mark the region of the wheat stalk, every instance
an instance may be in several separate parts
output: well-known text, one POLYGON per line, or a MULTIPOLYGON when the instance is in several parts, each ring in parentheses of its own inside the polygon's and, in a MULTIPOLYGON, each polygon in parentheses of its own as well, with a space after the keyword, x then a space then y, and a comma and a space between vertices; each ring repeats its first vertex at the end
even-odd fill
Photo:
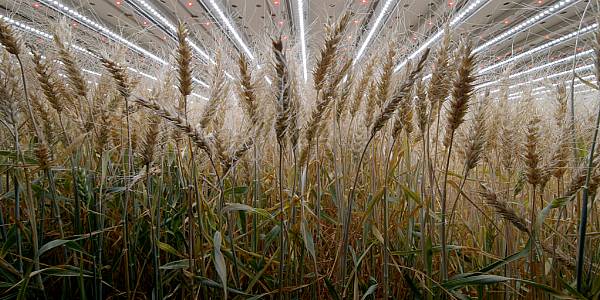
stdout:
MULTIPOLYGON (((413 86, 416 79, 422 70, 429 53, 429 49, 426 49, 422 56, 415 67, 406 73, 408 74, 400 86, 396 91, 395 95, 386 102, 383 108, 376 118, 373 126, 371 130, 370 136, 363 149, 357 167, 359 170, 367 149, 370 143, 379 130, 384 126, 394 112, 399 107, 399 102, 405 98, 408 92, 413 86)), ((341 245, 341 253, 340 258, 341 270, 340 275, 343 282, 345 282, 346 270, 346 256, 349 240, 349 228, 351 220, 352 210, 354 199, 354 195, 357 184, 359 171, 357 170, 353 183, 353 186, 348 197, 348 203, 346 207, 346 215, 344 220, 343 218, 343 237, 341 245)))
POLYGON ((447 117, 446 134, 444 140, 444 144, 447 149, 446 161, 443 176, 444 176, 441 199, 441 224, 440 229, 442 258, 441 261, 441 275, 443 280, 447 280, 448 276, 448 263, 447 252, 446 229, 446 213, 447 183, 448 171, 452 149, 455 132, 464 121, 465 116, 469 106, 469 102, 473 92, 475 79, 474 75, 475 57, 472 51, 472 46, 467 43, 461 48, 462 57, 457 68, 457 76, 453 85, 452 98, 447 117))

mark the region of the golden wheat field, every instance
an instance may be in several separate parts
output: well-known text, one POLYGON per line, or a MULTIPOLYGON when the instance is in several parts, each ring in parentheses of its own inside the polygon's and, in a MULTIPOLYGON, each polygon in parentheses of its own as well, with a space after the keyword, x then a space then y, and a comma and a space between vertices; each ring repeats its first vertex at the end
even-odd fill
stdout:
MULTIPOLYGON (((173 19, 172 40, 165 40, 162 68, 149 69, 143 60, 130 59, 131 44, 122 45, 114 35, 111 42, 85 47, 77 46, 76 29, 65 18, 47 21, 46 27, 22 24, 4 14, 0 19, 0 255, 0 299, 600 299, 600 207, 596 200, 600 179, 597 139, 599 127, 600 39, 594 17, 600 8, 595 1, 580 1, 592 23, 579 22, 575 46, 582 57, 555 73, 534 65, 521 68, 515 55, 490 62, 479 37, 458 31, 452 17, 437 26, 437 35, 409 51, 393 38, 366 52, 357 64, 357 46, 348 42, 357 16, 349 9, 316 25, 323 29, 322 38, 315 38, 308 66, 295 41, 282 34, 265 35, 251 56, 245 49, 216 51, 209 64, 200 64, 191 25, 173 19)), ((456 13, 484 5, 485 0, 461 1, 456 13)), ((547 1, 557 11, 573 1, 547 1)), ((59 11, 58 1, 34 2, 59 11)), ((554 45, 539 44, 537 54, 554 45)), ((546 1, 537 1, 542 14, 546 1)))

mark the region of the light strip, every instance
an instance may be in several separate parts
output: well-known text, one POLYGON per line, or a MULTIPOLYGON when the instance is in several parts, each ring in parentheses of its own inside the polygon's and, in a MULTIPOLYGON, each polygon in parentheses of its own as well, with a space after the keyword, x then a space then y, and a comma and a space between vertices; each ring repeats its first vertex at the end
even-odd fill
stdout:
POLYGON ((90 74, 96 76, 100 77, 101 75, 100 73, 93 71, 83 68, 82 67, 82 71, 90 74))
POLYGON ((300 38, 301 50, 302 62, 303 74, 304 82, 306 83, 308 78, 307 65, 307 53, 305 36, 304 15, 304 0, 297 0, 298 8, 297 6, 298 14, 299 32, 300 38))
MULTIPOLYGON (((176 26, 173 24, 163 16, 147 2, 144 0, 133 0, 140 4, 148 11, 162 22, 166 26, 170 29, 172 33, 178 32, 176 26)), ((191 47, 197 52, 205 59, 214 64, 214 60, 203 50, 197 45, 188 37, 186 40, 191 47)))
MULTIPOLYGON (((467 18, 474 12, 489 2, 489 0, 475 0, 450 21, 449 25, 450 29, 462 22, 467 18)), ((441 38, 445 31, 442 29, 432 36, 415 51, 411 54, 403 61, 395 67, 394 72, 397 72, 405 66, 408 61, 414 59, 417 55, 423 51, 440 38, 441 38)))
POLYGON ((133 72, 141 75, 154 81, 157 81, 158 79, 157 77, 150 75, 144 72, 138 70, 131 67, 127 67, 127 69, 133 72))
MULTIPOLYGON (((177 31, 177 27, 162 15, 147 2, 144 0, 134 0, 133 3, 137 2, 158 19, 163 25, 167 26, 171 33, 171 34, 175 34, 177 31)), ((216 65, 216 62, 202 49, 192 41, 190 37, 186 37, 186 41, 191 48, 192 48, 198 53, 205 59, 211 63, 216 65)), ((199 83, 205 87, 209 87, 207 84, 194 78, 192 79, 196 82, 199 83)), ((234 78, 232 75, 225 71, 225 75, 229 78, 233 80, 234 78)))
POLYGON ((29 26, 18 21, 12 19, 3 15, 0 15, 0 18, 8 23, 13 25, 19 28, 19 29, 24 30, 42 37, 48 39, 52 39, 52 36, 35 28, 29 26))
MULTIPOLYGON (((52 40, 52 36, 49 34, 32 27, 3 15, 0 15, 0 19, 1 19, 10 24, 17 27, 16 28, 24 31, 35 34, 39 36, 48 40, 52 40)), ((77 45, 73 44, 69 44, 69 46, 81 52, 83 52, 94 57, 97 57, 87 50, 77 45)), ((90 69, 81 68, 82 71, 96 76, 100 76, 102 74, 89 70, 90 69)), ((62 65, 63 63, 59 61, 56 62, 62 65)), ((46 57, 42 55, 41 58, 45 59, 46 57)), ((28 54, 33 55, 31 52, 28 54)))
POLYGON ((546 68, 559 64, 572 60, 578 57, 588 55, 594 52, 594 49, 590 49, 583 52, 572 55, 555 61, 529 69, 516 73, 510 75, 509 78, 511 79, 517 77, 518 77, 546 68))
POLYGON ((249 48, 242 39, 230 21, 225 15, 214 0, 208 0, 208 1, 212 7, 217 13, 222 22, 223 22, 229 31, 234 37, 237 42, 242 48, 246 54, 250 59, 250 60, 254 60, 254 57, 252 53, 249 48))
MULTIPOLYGON (((40 2, 62 13, 79 22, 112 39, 123 43, 133 49, 139 52, 143 55, 149 57, 154 60, 164 65, 170 65, 167 61, 155 55, 141 47, 129 41, 123 37, 111 31, 107 28, 101 25, 82 15, 76 11, 67 6, 62 4, 55 0, 51 1, 45 0, 40 0, 40 2)), ((200 84, 206 88, 210 86, 202 81, 195 78, 191 78, 196 82, 200 84)))
POLYGON ((366 48, 369 44, 375 33, 379 27, 380 24, 389 7, 393 1, 394 0, 386 0, 382 8, 373 25, 370 29, 365 39, 359 49, 355 58, 353 62, 353 65, 357 63, 364 53, 364 52, 366 48))
MULTIPOLYGON (((532 95, 537 95, 542 93, 546 91, 547 90, 547 86, 539 86, 539 87, 532 89, 531 88, 532 95)), ((514 92, 508 95, 510 97, 509 98, 523 93, 523 91, 516 91, 518 92, 514 92)), ((575 84, 574 87, 577 87, 584 84, 582 83, 577 83, 579 84, 575 84)), ((584 77, 584 79, 589 78, 594 76, 595 75, 592 75, 584 77)), ((556 86, 559 84, 555 83, 552 83, 552 86, 556 86)), ((571 82, 568 80, 564 82, 566 83, 571 82)), ((512 86, 508 87, 510 88, 514 87, 512 86)), ((570 87, 571 86, 567 87, 570 88, 570 87)))
MULTIPOLYGON (((543 86, 532 90, 531 96, 539 95, 544 93, 549 92, 547 88, 548 87, 543 86), (532 91, 537 90, 536 93, 532 91)), ((524 94, 523 90, 518 92, 516 92, 509 95, 508 98, 510 100, 516 99, 522 97, 524 94)), ((585 86, 588 87, 582 90, 576 91, 574 92, 576 93, 591 92, 596 91, 595 89, 585 86)), ((573 89, 586 85, 583 83, 578 83, 573 85, 573 89)), ((595 77, 595 75, 590 75, 582 78, 585 80, 591 79, 595 77)), ((571 89, 570 85, 566 85, 566 89, 569 90, 571 89)), ((557 84, 553 82, 552 86, 557 86, 557 84)), ((569 83, 571 81, 565 81, 565 83, 569 83)))
MULTIPOLYGON (((587 55, 591 54, 595 51, 592 49, 586 51, 569 56, 552 62, 529 69, 510 75, 508 79, 513 79, 530 73, 538 71, 542 69, 551 67, 558 64, 563 63, 576 58, 587 55)), ((554 74, 549 76, 543 77, 543 79, 537 79, 527 82, 528 83, 536 82, 541 80, 550 78, 566 74, 574 71, 568 70, 563 72, 554 74)), ((490 81, 479 85, 477 88, 483 88, 500 82, 500 80, 496 80, 494 81, 490 81)), ((576 71, 581 70, 590 69, 588 68, 593 68, 593 64, 583 66, 575 69, 576 71)), ((520 84, 525 84, 524 82, 520 84)))
POLYGON ((196 93, 191 93, 191 95, 199 98, 203 100, 207 101, 210 99, 207 97, 203 96, 196 93))
POLYGON ((528 29, 533 25, 557 13, 568 6, 577 2, 581 0, 562 0, 557 3, 551 6, 541 12, 511 28, 474 49, 474 53, 477 53, 505 39, 510 36, 518 33, 528 29))
MULTIPOLYGON (((33 33, 46 39, 51 40, 52 36, 49 34, 27 25, 3 15, 0 15, 0 19, 1 19, 12 25, 17 27, 17 28, 28 32, 33 33)), ((126 68, 131 71, 142 75, 156 82, 159 79, 157 77, 150 75, 146 73, 130 67, 126 68)), ((68 45, 76 49, 83 49, 79 51, 81 51, 96 58, 98 58, 90 52, 79 46, 72 44, 68 45)), ((89 74, 97 76, 101 76, 101 74, 97 72, 87 69, 81 68, 82 71, 89 74)), ((208 100, 209 99, 196 93, 192 93, 193 96, 200 98, 204 100, 208 100)), ((202 82, 197 79, 193 78, 196 81, 207 86, 206 84, 202 82)), ((64 78, 65 74, 58 74, 64 78)))
POLYGON ((561 43, 576 37, 590 32, 597 28, 599 24, 595 23, 579 30, 572 32, 559 38, 543 44, 527 51, 512 57, 503 61, 489 66, 482 69, 477 73, 481 74, 486 73, 492 70, 522 58, 544 50, 561 43))
MULTIPOLYGON (((518 83, 510 86, 509 88, 516 88, 524 85, 528 85, 542 81, 547 80, 569 74, 573 73, 573 69, 564 71, 545 76, 541 77, 525 82, 518 83)), ((594 68, 594 64, 590 64, 579 67, 574 70, 576 73, 588 70, 592 70, 594 68)), ((478 88, 482 88, 490 85, 499 83, 501 81, 492 81, 478 86, 478 88)), ((494 93, 499 92, 499 88, 489 92, 494 93)))
MULTIPOLYGON (((41 37, 51 40, 52 36, 48 34, 37 29, 20 22, 14 20, 8 17, 1 15, 0 14, 0 18, 8 23, 18 27, 19 29, 33 33, 41 37)), ((77 50, 81 52, 83 52, 89 55, 95 56, 95 55, 80 46, 71 44, 70 46, 77 50)))
MULTIPOLYGON (((221 28, 224 23, 228 30, 234 37, 237 43, 242 49, 250 60, 254 60, 254 56, 235 28, 227 17, 219 7, 217 3, 213 0, 208 0, 211 6, 217 13, 221 21, 221 28)), ((266 74, 264 77, 266 82, 271 86, 271 81, 266 74)), ((233 77, 225 71, 225 74, 228 78, 233 79, 233 77)), ((204 0, 200 0, 205 7, 206 5, 204 0)), ((260 65, 257 65, 257 66, 260 71, 260 65)))
POLYGON ((158 62, 164 65, 168 65, 166 61, 155 55, 143 48, 133 43, 121 36, 113 32, 107 28, 90 19, 67 6, 62 4, 55 0, 54 1, 44 0, 40 0, 40 2, 58 11, 95 30, 112 39, 120 42, 125 44, 131 48, 144 55, 149 57, 158 62))

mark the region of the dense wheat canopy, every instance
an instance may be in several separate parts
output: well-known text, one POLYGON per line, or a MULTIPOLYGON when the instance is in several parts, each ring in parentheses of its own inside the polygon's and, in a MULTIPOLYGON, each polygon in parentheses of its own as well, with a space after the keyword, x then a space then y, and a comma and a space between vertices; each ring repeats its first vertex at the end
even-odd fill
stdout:
POLYGON ((600 207, 596 200, 600 177, 597 141, 600 121, 600 31, 597 24, 600 1, 568 0, 503 1, 491 0, 185 0, 0 0, 0 299, 600 299, 600 207))

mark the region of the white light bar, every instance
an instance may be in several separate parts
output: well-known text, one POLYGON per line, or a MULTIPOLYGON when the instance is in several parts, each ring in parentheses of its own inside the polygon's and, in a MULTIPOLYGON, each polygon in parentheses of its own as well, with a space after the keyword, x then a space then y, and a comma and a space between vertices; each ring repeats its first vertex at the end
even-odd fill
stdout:
MULTIPOLYGON (((525 75, 542 69, 551 67, 558 64, 563 63, 576 58, 576 57, 588 55, 594 53, 593 49, 592 49, 573 55, 564 58, 542 65, 513 74, 508 77, 511 79, 525 75)), ((528 84, 555 77, 573 72, 571 69, 566 71, 562 72, 525 82, 518 84, 519 85, 528 84)), ((478 85, 477 88, 480 89, 492 85, 496 84, 500 82, 500 80, 494 80, 478 85)), ((581 71, 593 68, 593 64, 589 64, 581 67, 576 68, 575 71, 581 71)))
MULTIPOLYGON (((144 0, 133 0, 141 5, 155 17, 163 24, 168 27, 171 32, 173 33, 177 32, 177 27, 173 24, 162 15, 147 2, 144 0)), ((212 63, 215 61, 203 50, 197 45, 188 37, 186 40, 191 47, 205 59, 212 63)))
MULTIPOLYGON (((40 2, 77 21, 114 40, 123 43, 129 47, 129 48, 139 52, 144 56, 148 57, 164 65, 170 65, 167 61, 155 55, 141 47, 133 43, 121 36, 111 31, 107 28, 93 21, 67 6, 55 0, 40 0, 40 2)), ((205 87, 209 86, 199 79, 193 78, 194 81, 205 87)))
MULTIPOLYGON (((461 12, 450 21, 449 26, 451 29, 462 22, 470 16, 474 12, 489 2, 489 0, 476 0, 464 8, 461 12)), ((411 54, 404 60, 395 67, 394 72, 397 72, 405 66, 408 61, 414 59, 417 55, 423 51, 440 38, 444 33, 443 29, 433 35, 414 52, 411 54)))
MULTIPOLYGON (((141 10, 142 9, 149 12, 158 19, 160 23, 161 23, 167 27, 171 34, 176 34, 177 30, 176 26, 172 23, 155 9, 147 2, 144 0, 133 0, 132 5, 136 3, 142 6, 141 10)), ((190 37, 186 37, 186 41, 190 47, 196 51, 201 56, 206 60, 212 64, 217 64, 204 50, 194 43, 190 37)), ((195 78, 191 78, 196 82, 200 84, 205 87, 209 87, 207 84, 195 78)), ((234 78, 232 75, 225 71, 225 75, 229 78, 233 80, 234 78)))
MULTIPOLYGON (((15 20, 3 15, 0 15, 0 18, 9 24, 15 26, 17 29, 25 31, 29 33, 32 33, 48 40, 52 40, 52 36, 47 33, 25 24, 15 20)), ((73 44, 69 44, 69 46, 77 50, 96 57, 96 56, 87 50, 77 45, 73 44)), ((82 71, 94 75, 99 76, 102 74, 83 68, 82 67, 82 71)), ((45 56, 40 56, 45 60, 45 56)), ((60 64, 63 62, 56 61, 60 64)), ((28 54, 33 55, 31 52, 28 54)))
MULTIPOLYGON (((567 70, 561 72, 555 73, 547 76, 543 76, 526 82, 521 82, 510 86, 509 88, 516 88, 525 85, 531 85, 531 84, 550 79, 570 74, 574 73, 573 72, 573 70, 567 70)), ((583 66, 576 68, 575 69, 575 73, 594 69, 594 64, 590 64, 588 65, 583 66)), ((495 93, 499 91, 500 90, 494 90, 489 92, 494 93, 495 93)), ((498 81, 494 81, 493 83, 498 83, 498 81)), ((487 84, 486 86, 490 85, 491 84, 487 84)))
POLYGON ((1 19, 8 23, 17 27, 22 30, 32 33, 47 39, 51 39, 53 37, 52 36, 35 28, 29 26, 20 22, 3 15, 0 15, 0 19, 1 19))
POLYGON ((198 94, 196 93, 191 93, 191 95, 199 98, 203 100, 207 101, 210 99, 206 97, 198 94))
MULTIPOLYGON (((583 86, 587 87, 583 90, 575 91, 575 93, 591 92, 596 91, 595 89, 586 86, 584 83, 581 82, 573 85, 573 89, 583 86)), ((531 96, 534 96, 542 94, 548 92, 547 86, 543 86, 532 90, 531 96)), ((508 99, 511 100, 519 98, 523 96, 524 92, 523 91, 519 91, 508 95, 508 99)), ((595 75, 590 75, 582 78, 585 80, 589 80, 595 78, 595 75)), ((570 85, 565 85, 566 89, 569 90, 571 89, 570 85)), ((552 86, 557 86, 558 84, 553 82, 552 86)), ((570 83, 570 79, 569 81, 565 81, 566 84, 570 83)))
POLYGON ((193 81, 201 85, 206 88, 210 87, 209 86, 209 85, 202 81, 194 77, 193 76, 192 81, 193 81))
MULTIPOLYGON (((43 38, 50 40, 52 39, 52 36, 47 33, 41 31, 18 21, 16 21, 8 17, 1 15, 0 14, 0 18, 8 23, 13 25, 20 29, 37 35, 43 38)), ((90 55, 94 55, 92 53, 85 49, 79 46, 71 44, 70 46, 79 51, 90 55)))
POLYGON ((392 0, 386 0, 374 23, 370 29, 366 37, 361 45, 353 62, 353 65, 357 63, 364 53, 365 49, 369 45, 370 41, 373 37, 374 33, 376 32, 379 27, 382 20, 390 6, 392 2, 395 2, 392 0))
POLYGON ((242 39, 234 27, 231 22, 225 15, 218 5, 214 0, 208 0, 208 1, 213 9, 214 9, 221 20, 225 25, 229 31, 233 36, 237 42, 242 48, 246 54, 250 59, 250 60, 254 60, 254 57, 252 53, 249 48, 242 39))
POLYGON ((486 42, 473 50, 475 54, 499 42, 512 35, 516 34, 525 30, 529 28, 533 25, 557 13, 561 10, 565 8, 569 5, 574 4, 580 0, 562 0, 557 3, 547 8, 539 13, 524 21, 486 42))
POLYGON ((509 78, 511 79, 525 75, 530 73, 535 72, 541 69, 549 68, 549 67, 569 61, 574 59, 577 57, 588 55, 594 52, 594 49, 590 49, 583 52, 572 55, 549 63, 532 68, 516 73, 510 75, 509 78))
MULTIPOLYGON (((540 94, 547 91, 547 87, 545 86, 543 86, 538 88, 536 93, 533 94, 535 95, 540 94)), ((596 75, 591 75, 587 76, 581 78, 585 80, 590 80, 596 77, 594 76, 596 75)), ((584 86, 585 84, 581 82, 580 82, 573 85, 573 88, 578 88, 576 87, 584 86)), ((565 87, 570 90, 570 80, 564 81, 565 84, 568 84, 565 87)), ((559 84, 557 83, 553 83, 552 86, 556 86, 559 84)), ((518 94, 518 92, 516 93, 510 94, 513 95, 518 94)))
POLYGON ((306 84, 308 78, 307 65, 307 57, 306 40, 305 36, 304 15, 304 0, 297 0, 298 20, 300 34, 299 35, 301 47, 302 64, 304 81, 306 84))
POLYGON ((82 67, 82 71, 90 74, 96 76, 100 77, 101 75, 100 73, 93 71, 83 68, 82 67))
MULTIPOLYGON (((147 2, 144 0, 132 0, 141 5, 146 10, 156 17, 158 20, 170 30, 172 34, 176 34, 177 30, 176 26, 167 19, 162 15, 147 2)), ((187 36, 186 41, 190 47, 191 47, 205 59, 211 63, 216 65, 216 62, 202 49, 197 45, 187 36)), ((199 80, 195 78, 192 78, 194 82, 198 83, 207 88, 210 86, 204 82, 199 80)), ((235 79, 228 72, 224 72, 226 76, 231 79, 235 79)))
MULTIPOLYGON (((0 15, 0 19, 1 19, 14 26, 18 28, 27 32, 33 33, 46 39, 51 40, 52 36, 49 34, 5 16, 0 15)), ((139 74, 152 80, 157 82, 158 78, 157 77, 150 75, 146 73, 130 67, 126 68, 135 73, 139 74)), ((68 45, 76 49, 83 49, 82 53, 83 52, 96 58, 98 58, 90 52, 79 46, 72 44, 68 45)), ((101 74, 97 72, 84 68, 80 68, 84 72, 96 76, 101 76, 101 74)), ((196 93, 192 93, 193 96, 200 98, 204 100, 208 100, 207 98, 196 93)), ((197 79, 193 78, 193 80, 207 87, 209 87, 205 83, 197 79)), ((63 74, 58 74, 62 77, 66 76, 63 74)), ((58 63, 62 64, 59 60, 58 63)), ((42 58, 46 58, 43 55, 42 58)))
POLYGON ((549 48, 581 35, 588 33, 598 28, 598 24, 595 23, 585 27, 580 30, 572 32, 559 38, 543 44, 527 51, 500 62, 481 69, 478 73, 481 74, 485 73, 497 68, 515 61, 527 56, 531 55, 549 48))
POLYGON ((144 72, 138 70, 131 67, 127 67, 127 69, 133 72, 141 75, 145 77, 154 81, 158 80, 158 78, 154 76, 148 74, 144 72))
POLYGON ((138 52, 153 59, 154 60, 164 65, 168 63, 166 61, 155 55, 143 48, 131 42, 125 38, 113 32, 107 28, 90 19, 67 6, 62 4, 55 0, 52 1, 48 0, 40 0, 40 2, 52 8, 85 25, 114 40, 118 41, 124 44, 138 52))
MULTIPOLYGON (((572 69, 564 71, 541 77, 524 82, 521 82, 510 86, 509 88, 516 88, 525 85, 530 85, 542 81, 574 73, 572 69)), ((585 65, 574 69, 575 73, 582 72, 582 71, 591 70, 594 68, 594 64, 588 64, 590 65, 585 65)), ((501 81, 492 81, 481 85, 477 88, 482 88, 490 85, 499 83, 501 81)), ((499 89, 489 91, 493 93, 499 92, 499 89)))

